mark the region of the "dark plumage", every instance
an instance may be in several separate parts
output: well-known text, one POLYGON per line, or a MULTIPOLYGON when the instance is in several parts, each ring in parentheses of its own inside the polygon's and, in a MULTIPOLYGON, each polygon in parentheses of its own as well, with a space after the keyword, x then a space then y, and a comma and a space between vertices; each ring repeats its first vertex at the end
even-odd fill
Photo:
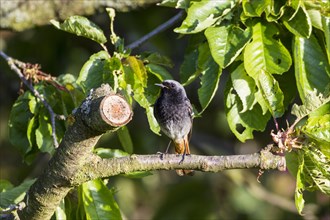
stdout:
MULTIPOLYGON (((155 84, 161 87, 161 93, 154 106, 154 115, 160 126, 162 132, 170 138, 174 142, 175 146, 175 152, 178 154, 182 154, 182 158, 181 162, 183 161, 186 154, 190 154, 189 143, 188 136, 191 131, 192 127, 192 107, 190 102, 183 87, 179 82, 172 80, 166 80, 159 84, 155 84)), ((192 174, 193 170, 177 170, 177 173, 180 175, 192 174)))

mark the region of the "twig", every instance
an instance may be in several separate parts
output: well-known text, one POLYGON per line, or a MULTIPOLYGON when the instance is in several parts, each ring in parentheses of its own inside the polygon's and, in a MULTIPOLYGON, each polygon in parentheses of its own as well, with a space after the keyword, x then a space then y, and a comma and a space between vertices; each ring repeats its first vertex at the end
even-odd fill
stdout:
POLYGON ((126 49, 130 49, 132 50, 140 46, 148 40, 159 33, 165 30, 174 24, 179 21, 179 20, 183 15, 184 11, 180 11, 180 12, 169 20, 159 26, 147 34, 143 36, 143 37, 132 43, 127 46, 126 45, 126 49))
POLYGON ((55 119, 56 115, 51 107, 48 103, 38 91, 33 87, 32 83, 27 80, 24 76, 20 69, 16 66, 15 61, 16 60, 8 56, 2 51, 0 51, 0 56, 2 56, 7 62, 10 67, 18 76, 21 80, 28 88, 34 95, 36 97, 42 102, 47 109, 50 115, 51 124, 52 130, 52 135, 54 146, 56 149, 58 147, 58 143, 56 137, 56 132, 55 119))

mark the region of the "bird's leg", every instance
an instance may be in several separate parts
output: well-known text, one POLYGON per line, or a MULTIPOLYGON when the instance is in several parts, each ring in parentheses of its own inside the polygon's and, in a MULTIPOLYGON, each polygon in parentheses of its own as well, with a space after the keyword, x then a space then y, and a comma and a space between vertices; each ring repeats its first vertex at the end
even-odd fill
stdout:
POLYGON ((162 152, 157 152, 157 154, 160 154, 160 157, 162 161, 164 157, 164 155, 168 154, 168 151, 171 144, 171 140, 170 140, 165 152, 164 153, 162 152))
POLYGON ((182 155, 182 159, 180 160, 179 164, 182 164, 183 160, 184 161, 187 151, 187 143, 185 139, 184 140, 184 151, 182 155))

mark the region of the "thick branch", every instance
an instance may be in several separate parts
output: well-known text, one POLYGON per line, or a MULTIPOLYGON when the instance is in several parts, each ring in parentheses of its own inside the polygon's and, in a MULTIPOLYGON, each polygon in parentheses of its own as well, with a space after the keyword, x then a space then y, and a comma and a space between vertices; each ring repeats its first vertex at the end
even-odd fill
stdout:
POLYGON ((80 171, 81 167, 89 161, 92 154, 93 148, 103 133, 109 130, 115 130, 117 126, 122 126, 130 121, 132 113, 128 104, 124 99, 119 96, 113 98, 114 95, 109 85, 103 85, 91 93, 74 113, 72 117, 73 122, 67 130, 63 139, 44 172, 31 187, 25 199, 27 206, 22 211, 18 212, 21 219, 50 219, 56 208, 72 187, 71 182, 76 173, 80 171), (118 114, 118 112, 126 112, 126 114, 118 114))
POLYGON ((105 1, 99 0, 46 0, 42 1, 26 0, 19 0, 11 1, 1 0, 0 13, 1 22, 0 23, 0 28, 4 29, 5 28, 20 31, 42 25, 49 24, 49 20, 54 19, 59 20, 63 20, 72 15, 90 15, 106 7, 111 7, 118 11, 127 11, 136 9, 140 7, 144 7, 161 1, 159 0, 109 0, 105 1))

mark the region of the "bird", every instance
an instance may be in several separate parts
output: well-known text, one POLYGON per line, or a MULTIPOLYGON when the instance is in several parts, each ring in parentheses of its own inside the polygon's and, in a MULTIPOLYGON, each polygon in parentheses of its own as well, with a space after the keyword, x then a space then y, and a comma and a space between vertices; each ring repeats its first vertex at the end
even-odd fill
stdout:
MULTIPOLYGON (((190 155, 189 142, 190 135, 192 130, 193 116, 193 109, 189 99, 183 86, 178 82, 174 80, 165 80, 161 83, 156 85, 162 88, 159 96, 154 105, 154 115, 159 125, 162 132, 171 139, 171 140, 165 152, 166 155, 172 140, 175 146, 175 153, 182 155, 181 163, 183 162, 186 155, 190 155)), ((190 175, 194 174, 194 170, 185 170, 181 169, 175 171, 179 176, 190 175)))

